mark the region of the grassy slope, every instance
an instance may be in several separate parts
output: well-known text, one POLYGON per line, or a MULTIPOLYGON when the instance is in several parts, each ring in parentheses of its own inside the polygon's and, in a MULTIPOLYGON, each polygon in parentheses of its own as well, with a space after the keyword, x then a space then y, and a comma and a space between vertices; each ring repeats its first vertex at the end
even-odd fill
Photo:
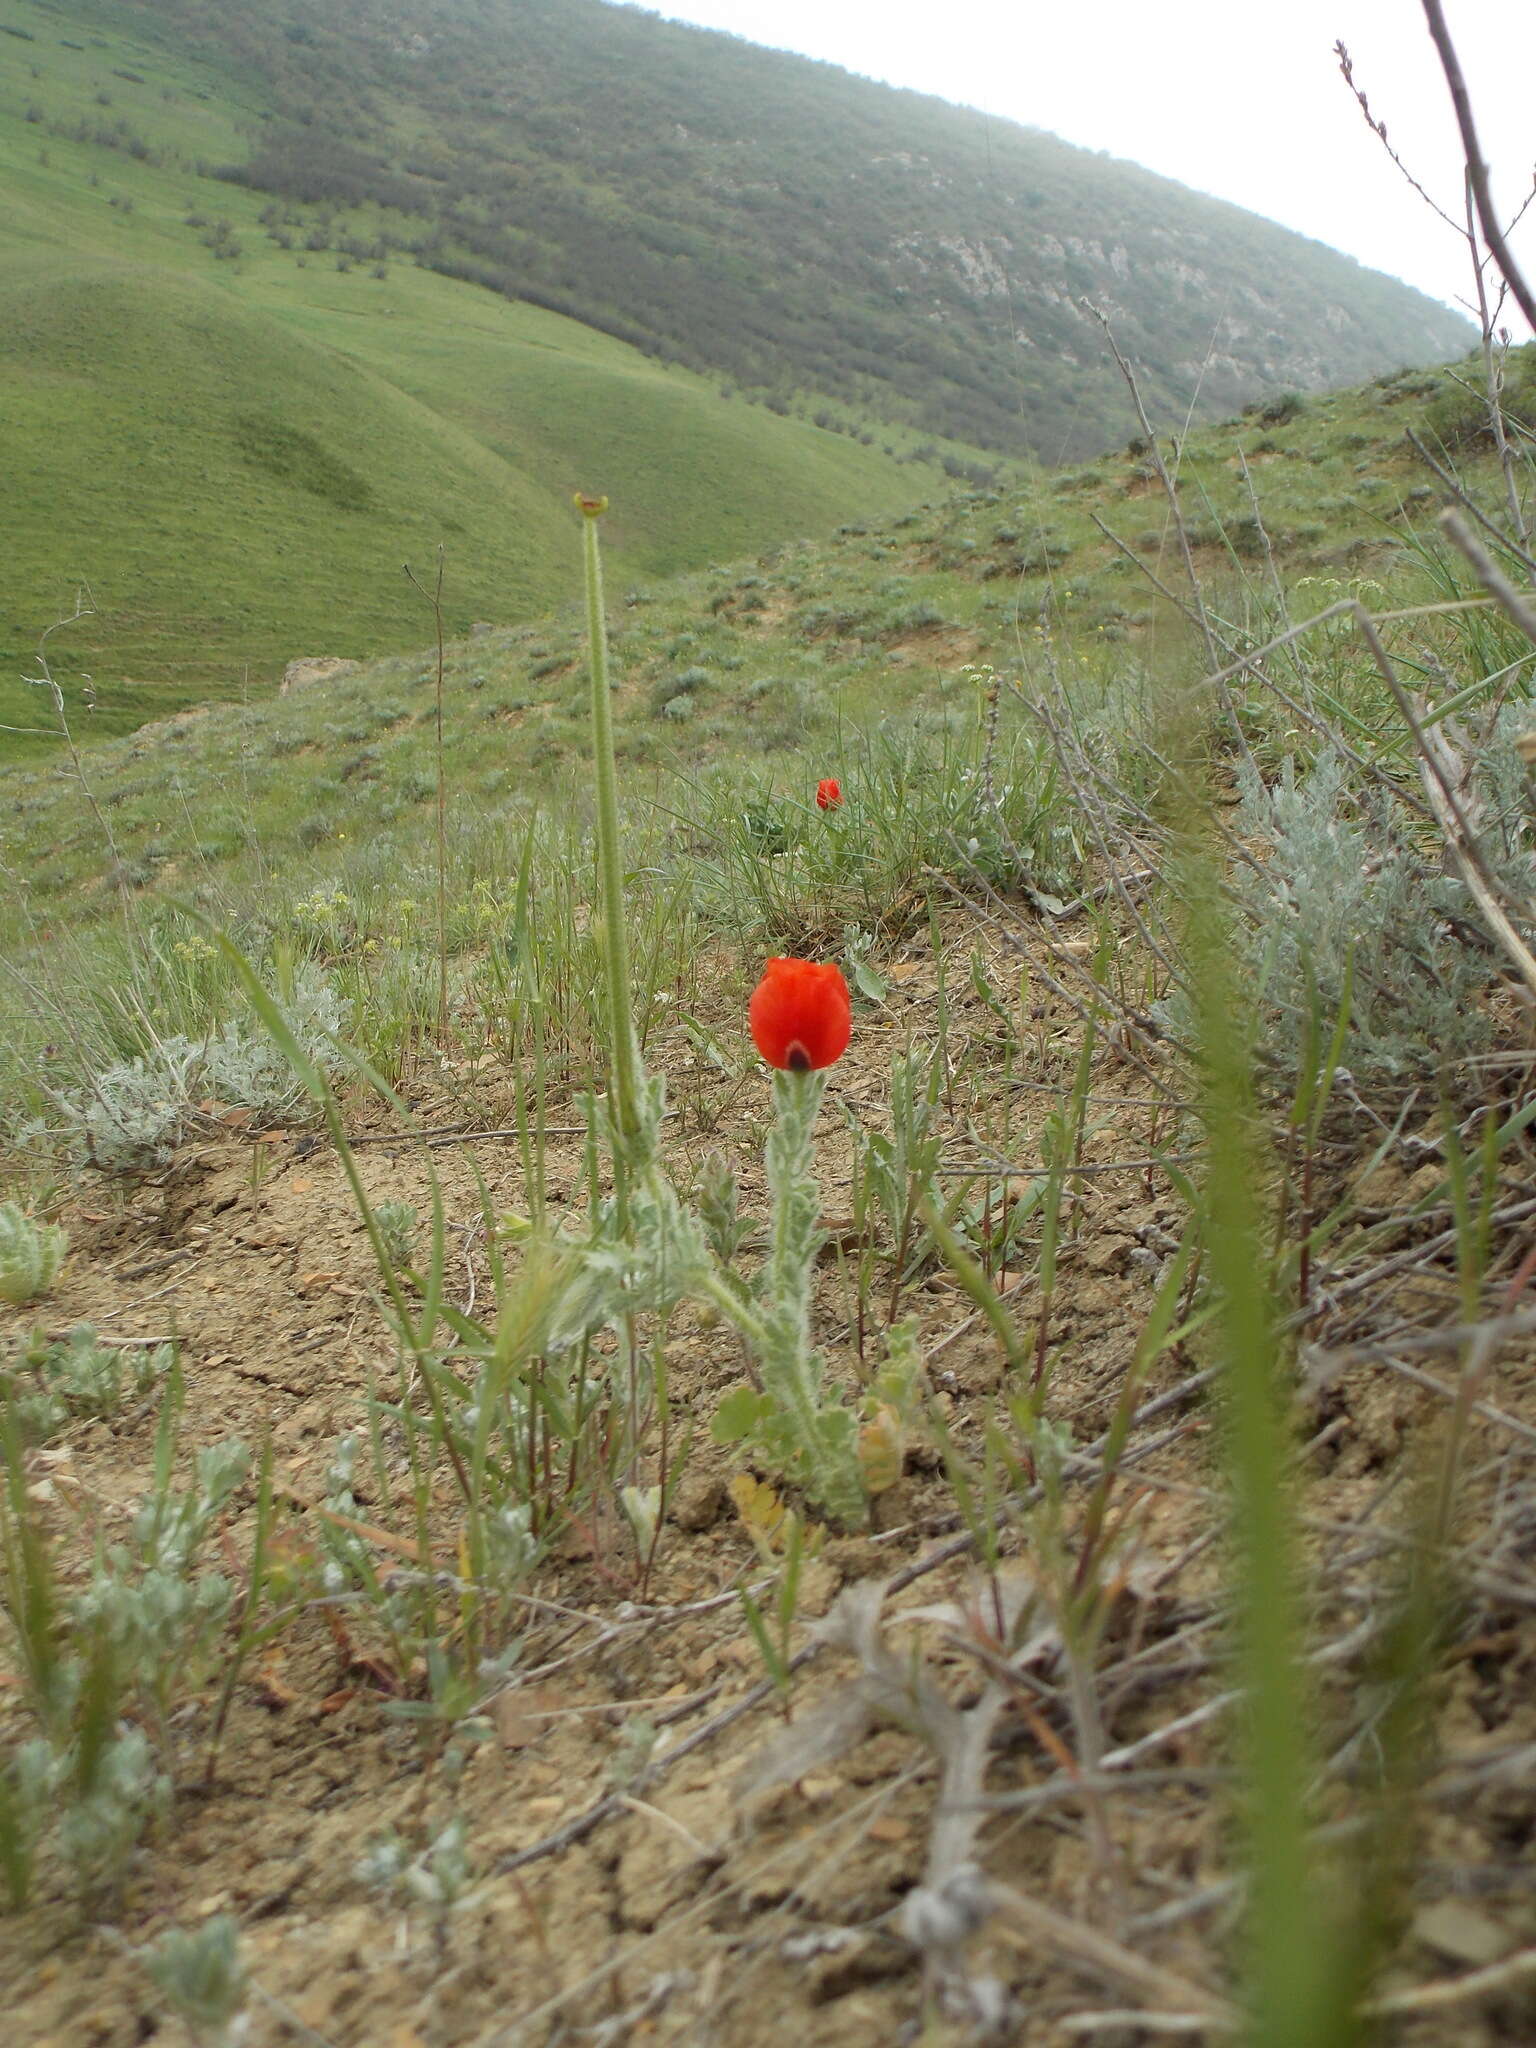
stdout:
POLYGON ((338 272, 333 256, 285 252, 262 236, 259 197, 197 176, 192 163, 235 152, 242 109, 200 74, 113 38, 78 52, 41 30, 35 44, 6 38, 0 113, 0 401, 7 422, 7 574, 0 618, 0 721, 32 725, 39 707, 19 679, 42 628, 68 609, 85 578, 101 611, 55 644, 68 676, 90 673, 99 696, 92 729, 113 732, 204 698, 266 688, 295 653, 376 653, 420 640, 425 610, 400 573, 403 560, 429 572, 438 542, 447 546, 449 624, 525 617, 551 603, 568 579, 569 541, 560 516, 575 486, 607 488, 627 508, 612 537, 615 577, 668 573, 865 510, 884 513, 912 498, 922 477, 879 450, 720 397, 713 385, 564 319, 401 264, 338 272), (159 163, 55 131, 81 120, 128 123, 167 159, 159 163), (187 217, 229 221, 243 256, 217 262, 187 217))
MULTIPOLYGON (((636 592, 614 603, 620 747, 632 773, 702 773, 712 760, 790 761, 790 775, 834 771, 855 727, 941 728, 974 705, 955 683, 966 661, 989 662, 1027 682, 1047 633, 1055 660, 1091 682, 1157 664, 1192 677, 1199 662, 1141 574, 1100 532, 1100 519, 1157 575, 1179 585, 1177 549, 1144 455, 1132 452, 1038 478, 1016 492, 966 492, 906 514, 887 529, 859 520, 824 543, 803 542, 636 592)), ((430 827, 432 662, 423 654, 381 662, 340 686, 305 697, 214 712, 170 731, 100 747, 90 763, 134 886, 233 883, 274 862, 296 892, 363 860, 394 867, 422 859, 430 827)), ((1207 593, 1228 616, 1261 615, 1273 597, 1241 462, 1245 458, 1299 618, 1355 582, 1414 570, 1415 528, 1435 497, 1402 435, 1454 387, 1430 374, 1411 373, 1314 402, 1284 423, 1248 417, 1188 437, 1181 483, 1207 593)), ((578 605, 548 619, 451 647, 448 665, 447 769, 460 822, 517 818, 531 800, 546 800, 587 745, 578 605)), ((110 912, 99 831, 76 791, 48 772, 16 772, 0 781, 0 812, 13 817, 0 856, 28 880, 33 911, 69 923, 110 912)), ((574 518, 559 529, 569 599, 580 589, 574 518)), ((631 513, 621 496, 611 516, 619 532, 631 513)))
POLYGON ((1054 458, 1097 449, 1114 430, 1124 392, 1083 298, 1114 307, 1118 338, 1140 365, 1153 417, 1171 426, 1194 400, 1204 414, 1292 384, 1311 391, 1454 353, 1472 339, 1461 317, 1311 241, 1129 165, 954 105, 601 0, 420 0, 407 21, 391 0, 291 0, 278 12, 221 0, 68 0, 75 18, 136 25, 169 49, 194 49, 264 87, 278 118, 231 154, 260 189, 276 195, 360 197, 407 209, 429 262, 497 285, 792 403, 802 394, 996 448, 1054 458))

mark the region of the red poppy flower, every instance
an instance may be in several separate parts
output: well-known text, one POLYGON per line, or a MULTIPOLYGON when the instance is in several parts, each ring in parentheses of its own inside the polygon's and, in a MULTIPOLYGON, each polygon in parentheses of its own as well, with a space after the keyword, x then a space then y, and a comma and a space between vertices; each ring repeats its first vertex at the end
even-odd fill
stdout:
POLYGON ((841 806, 843 799, 839 782, 834 778, 824 778, 818 782, 815 799, 818 808, 824 811, 841 806))
POLYGON ((851 1001, 847 984, 837 965, 792 958, 774 958, 767 961, 763 975, 749 1002, 749 1023, 754 1043, 766 1062, 776 1068, 804 1072, 828 1067, 844 1054, 851 1037, 851 1001))

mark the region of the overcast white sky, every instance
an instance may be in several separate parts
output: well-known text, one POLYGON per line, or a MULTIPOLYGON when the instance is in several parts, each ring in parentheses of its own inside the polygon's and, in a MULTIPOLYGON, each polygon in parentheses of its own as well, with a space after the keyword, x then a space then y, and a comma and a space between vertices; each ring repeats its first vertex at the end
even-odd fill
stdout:
MULTIPOLYGON (((1339 75, 1332 45, 1346 42, 1360 82, 1399 153, 1447 212, 1458 216, 1462 203, 1461 157, 1455 121, 1418 0, 1067 0, 723 0, 639 0, 646 10, 828 61, 896 85, 927 91, 1131 160, 1302 231, 1451 303, 1471 294, 1465 244, 1428 212, 1387 159, 1339 75)), ((1443 0, 1468 79, 1496 197, 1506 218, 1530 190, 1536 163, 1536 0, 1443 0)), ((1535 205, 1515 243, 1529 280, 1536 271, 1535 205)))

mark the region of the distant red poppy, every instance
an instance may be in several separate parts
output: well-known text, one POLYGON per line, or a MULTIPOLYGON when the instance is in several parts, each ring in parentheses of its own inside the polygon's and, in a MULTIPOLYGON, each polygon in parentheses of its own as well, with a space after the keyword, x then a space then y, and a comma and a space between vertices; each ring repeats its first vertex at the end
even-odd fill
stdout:
POLYGON ((815 800, 818 808, 824 811, 842 806, 843 799, 839 782, 834 778, 824 778, 818 782, 815 800))
POLYGON ((851 1001, 847 984, 837 965, 792 958, 770 958, 749 1004, 749 1023, 754 1043, 766 1062, 776 1068, 802 1072, 829 1067, 846 1052, 851 1037, 851 1001))

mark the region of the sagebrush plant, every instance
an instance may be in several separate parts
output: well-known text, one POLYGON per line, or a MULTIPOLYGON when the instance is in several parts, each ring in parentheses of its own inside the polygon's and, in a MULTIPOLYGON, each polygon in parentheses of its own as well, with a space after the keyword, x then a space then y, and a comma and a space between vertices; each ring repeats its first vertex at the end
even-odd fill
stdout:
POLYGON ((0 1367, 0 1395, 26 1442, 46 1442, 73 1420, 106 1419, 117 1414, 126 1399, 142 1400, 170 1373, 176 1357, 173 1343, 117 1345, 102 1339, 92 1324, 79 1324, 61 1338, 53 1338, 36 1329, 0 1367))
POLYGON ((380 1202, 375 1211, 379 1229, 387 1255, 394 1266, 402 1270, 409 1268, 413 1261, 413 1251, 420 1224, 417 1208, 405 1200, 380 1202))
POLYGON ((218 1912, 200 1926, 168 1929, 142 1956, 145 1969, 170 2007, 185 2023, 199 2048, 234 2048, 241 2036, 240 2019, 248 1993, 248 1976, 240 1954, 239 1927, 234 1915, 218 1912))
POLYGON ((50 1291, 62 1267, 69 1240, 63 1227, 40 1222, 11 1200, 0 1203, 0 1299, 14 1306, 25 1306, 50 1291))
POLYGON ((161 1395, 152 1480, 124 1540, 101 1548, 83 1590, 66 1596, 40 1509, 29 1495, 23 1417, 8 1394, 0 1408, 0 1448, 5 1464, 5 1493, 0 1505, 0 1601, 14 1637, 22 1705, 34 1728, 0 1771, 0 1861, 14 1906, 25 1905, 39 1857, 50 1842, 83 1897, 105 1899, 120 1886, 143 1834, 167 1814, 186 1760, 177 1711, 219 1668, 236 1589, 223 1573, 207 1568, 208 1550, 251 1463, 245 1446, 230 1440, 197 1453, 190 1490, 176 1485, 182 1384, 172 1362, 161 1395))
POLYGON ((1239 766, 1239 829, 1264 851, 1260 865, 1240 868, 1235 882, 1249 914, 1241 935, 1269 1022, 1268 1041, 1289 1070, 1294 1068, 1316 1008, 1332 1016, 1350 992, 1345 1064, 1362 1080, 1423 1076, 1487 1043, 1490 1027, 1487 1011, 1476 999, 1490 979, 1490 961, 1466 940, 1472 906, 1462 884, 1430 867, 1425 851, 1406 833, 1398 806, 1372 786, 1351 788, 1341 758, 1326 752, 1307 769, 1288 759, 1276 781, 1266 786, 1246 764, 1239 766))
MULTIPOLYGON (((237 1015, 214 1025, 200 1040, 179 1033, 153 1039, 150 1051, 95 1073, 81 1091, 54 1095, 54 1117, 66 1147, 78 1162, 109 1171, 133 1171, 164 1164, 210 1103, 214 1110, 244 1110, 266 1119, 290 1114, 304 1097, 289 1063, 267 1033, 253 1030, 237 1015)), ((337 1063, 333 1046, 346 1020, 343 1005, 329 978, 305 961, 294 967, 280 958, 277 963, 278 1002, 307 1053, 329 1067, 337 1063)))
POLYGON ((445 1942, 452 1913, 470 1902, 477 1869, 468 1846, 468 1829, 462 1816, 453 1816, 422 1849, 414 1850, 400 1834, 392 1830, 375 1840, 354 1867, 356 1877, 364 1886, 400 1903, 418 1905, 430 1913, 439 1945, 445 1942))
POLYGON ((110 1643, 86 1625, 63 1598, 53 1553, 28 1492, 24 1448, 9 1414, 0 1414, 0 1445, 5 1461, 5 1497, 0 1509, 0 1599, 14 1634, 22 1704, 36 1732, 19 1743, 0 1771, 0 1863, 13 1909, 27 1905, 40 1860, 50 1844, 84 1900, 102 1903, 116 1894, 142 1835, 168 1810, 172 1785, 146 1732, 123 1719, 124 1693, 110 1643))

